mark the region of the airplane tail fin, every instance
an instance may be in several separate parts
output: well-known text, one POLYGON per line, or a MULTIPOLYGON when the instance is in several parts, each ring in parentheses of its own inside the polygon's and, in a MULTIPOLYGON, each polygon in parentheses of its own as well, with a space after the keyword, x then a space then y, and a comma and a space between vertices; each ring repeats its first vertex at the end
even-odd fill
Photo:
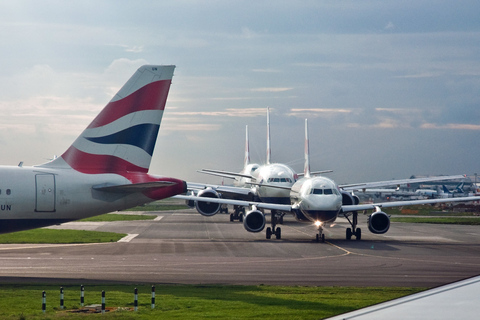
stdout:
POLYGON ((171 65, 167 66, 144 65, 138 69, 92 122, 74 142, 65 153, 51 162, 41 165, 45 167, 70 167, 80 172, 89 174, 134 172, 147 173, 149 168, 166 102, 175 66, 171 65))
POLYGON ((270 131, 270 124, 269 111, 269 107, 267 107, 267 147, 266 160, 266 164, 270 164, 271 158, 271 150, 270 131))
POLYGON ((309 150, 309 146, 308 127, 308 121, 309 120, 305 119, 305 150, 304 154, 305 158, 304 171, 304 177, 308 178, 309 176, 310 178, 310 167, 309 150))
POLYGON ((248 126, 247 124, 246 129, 246 134, 245 151, 244 166, 244 170, 250 163, 250 158, 249 143, 248 126))
POLYGON ((464 182, 460 183, 460 184, 456 186, 456 191, 459 193, 464 193, 464 189, 463 191, 464 186, 464 182))
POLYGON ((443 192, 446 194, 450 194, 451 193, 449 189, 444 185, 442 185, 443 192))

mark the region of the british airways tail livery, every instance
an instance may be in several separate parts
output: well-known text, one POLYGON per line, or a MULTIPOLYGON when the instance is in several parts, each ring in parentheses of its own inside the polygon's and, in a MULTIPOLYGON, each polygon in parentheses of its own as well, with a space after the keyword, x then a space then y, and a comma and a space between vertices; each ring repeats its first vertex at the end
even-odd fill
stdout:
POLYGON ((61 156, 48 163, 32 167, 14 167, 0 166, 0 233, 4 233, 52 225, 132 207, 186 192, 186 183, 182 180, 148 174, 150 164, 175 66, 160 66, 147 65, 140 67, 93 121, 61 156))

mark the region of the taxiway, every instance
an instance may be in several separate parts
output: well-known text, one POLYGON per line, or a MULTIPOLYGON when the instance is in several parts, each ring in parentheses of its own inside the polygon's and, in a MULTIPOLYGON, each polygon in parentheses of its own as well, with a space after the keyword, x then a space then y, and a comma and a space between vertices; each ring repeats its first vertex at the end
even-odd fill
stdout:
POLYGON ((286 216, 282 227, 282 240, 266 240, 264 232, 254 234, 246 232, 240 222, 230 222, 227 215, 219 214, 213 217, 204 217, 192 210, 181 210, 168 212, 147 212, 158 215, 156 220, 113 222, 75 222, 62 225, 56 228, 66 228, 116 232, 130 234, 122 242, 97 244, 57 245, 0 245, 0 283, 35 283, 84 284, 101 282, 163 284, 249 284, 331 286, 402 286, 433 287, 480 274, 480 230, 479 226, 437 225, 393 223, 389 232, 384 235, 370 234, 363 220, 360 226, 363 232, 361 241, 345 240, 346 220, 341 219, 333 226, 325 229, 327 243, 318 243, 313 241, 316 232, 314 226, 297 222, 286 216))

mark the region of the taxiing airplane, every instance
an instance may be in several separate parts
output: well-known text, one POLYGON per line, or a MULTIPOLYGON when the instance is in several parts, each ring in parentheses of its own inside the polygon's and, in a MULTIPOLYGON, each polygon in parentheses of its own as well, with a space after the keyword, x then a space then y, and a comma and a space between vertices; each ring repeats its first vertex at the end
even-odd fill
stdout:
POLYGON ((162 118, 175 66, 164 66, 146 65, 139 68, 93 121, 64 153, 50 162, 32 167, 20 166, 0 166, 0 233, 4 233, 53 225, 132 207, 186 192, 186 183, 178 179, 148 174, 150 164, 162 118))
MULTIPOLYGON (((291 186, 298 179, 298 175, 289 166, 279 163, 271 163, 271 149, 269 108, 267 108, 267 153, 265 165, 248 165, 245 161, 244 170, 240 173, 217 170, 204 169, 199 171, 202 173, 210 174, 227 178, 236 179, 237 183, 236 187, 226 186, 207 185, 196 183, 188 183, 188 188, 192 190, 199 190, 197 194, 197 198, 205 198, 228 199, 264 202, 279 204, 286 204, 290 203, 289 195, 291 186)), ((196 208, 199 213, 205 216, 213 216, 221 210, 221 203, 200 201, 193 200, 196 208)), ((229 216, 231 221, 238 220, 243 221, 245 210, 243 205, 234 205, 235 212, 229 216)), ((246 153, 245 159, 249 159, 248 146, 248 134, 247 132, 246 153)), ((187 201, 187 204, 192 205, 191 201, 187 201)), ((272 215, 278 214, 274 210, 272 215)), ((258 232, 254 228, 251 232, 258 232)))
MULTIPOLYGON (((381 209, 391 207, 459 201, 470 201, 479 200, 480 197, 471 197, 428 200, 417 200, 364 204, 359 204, 359 199, 353 194, 352 190, 364 189, 393 185, 403 184, 409 182, 413 183, 434 180, 434 177, 424 178, 386 181, 346 185, 338 185, 331 179, 321 176, 311 176, 309 164, 309 145, 307 120, 305 120, 305 158, 304 177, 295 182, 290 189, 290 205, 262 202, 252 202, 221 199, 207 199, 211 203, 249 206, 250 210, 244 214, 243 222, 245 229, 252 232, 258 232, 264 229, 266 221, 262 210, 267 209, 272 211, 291 212, 297 220, 315 224, 318 229, 317 241, 325 241, 325 236, 322 228, 327 224, 333 223, 340 215, 346 217, 352 227, 346 229, 346 238, 351 239, 353 235, 359 241, 362 235, 361 229, 357 227, 359 211, 373 210, 368 219, 368 230, 376 234, 385 234, 390 228, 390 217, 381 209)), ((281 229, 276 227, 276 216, 272 214, 271 225, 266 231, 266 238, 270 239, 273 234, 277 239, 281 239, 281 229)), ((175 197, 187 200, 194 200, 200 202, 206 201, 198 197, 180 195, 175 197)), ((437 177, 437 180, 456 179, 464 176, 437 177)))

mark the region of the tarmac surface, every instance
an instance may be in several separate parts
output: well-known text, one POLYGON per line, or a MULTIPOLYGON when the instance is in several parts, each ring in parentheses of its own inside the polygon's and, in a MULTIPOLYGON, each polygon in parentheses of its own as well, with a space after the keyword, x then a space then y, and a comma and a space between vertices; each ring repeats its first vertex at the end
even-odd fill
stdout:
POLYGON ((345 219, 339 219, 335 225, 325 229, 326 243, 314 242, 316 230, 313 225, 296 222, 292 217, 285 216, 282 227, 282 239, 265 240, 265 231, 258 233, 248 233, 240 222, 230 222, 228 215, 221 214, 211 217, 204 217, 192 210, 148 212, 159 216, 154 220, 111 222, 75 222, 54 227, 65 229, 78 229, 126 233, 130 236, 116 243, 61 245, 0 245, 0 283, 89 284, 94 283, 197 284, 251 284, 321 286, 400 286, 433 287, 480 275, 480 226, 443 225, 392 223, 389 231, 384 235, 375 235, 369 232, 366 223, 366 217, 359 217, 363 240, 345 240, 345 228, 349 226, 345 219))

